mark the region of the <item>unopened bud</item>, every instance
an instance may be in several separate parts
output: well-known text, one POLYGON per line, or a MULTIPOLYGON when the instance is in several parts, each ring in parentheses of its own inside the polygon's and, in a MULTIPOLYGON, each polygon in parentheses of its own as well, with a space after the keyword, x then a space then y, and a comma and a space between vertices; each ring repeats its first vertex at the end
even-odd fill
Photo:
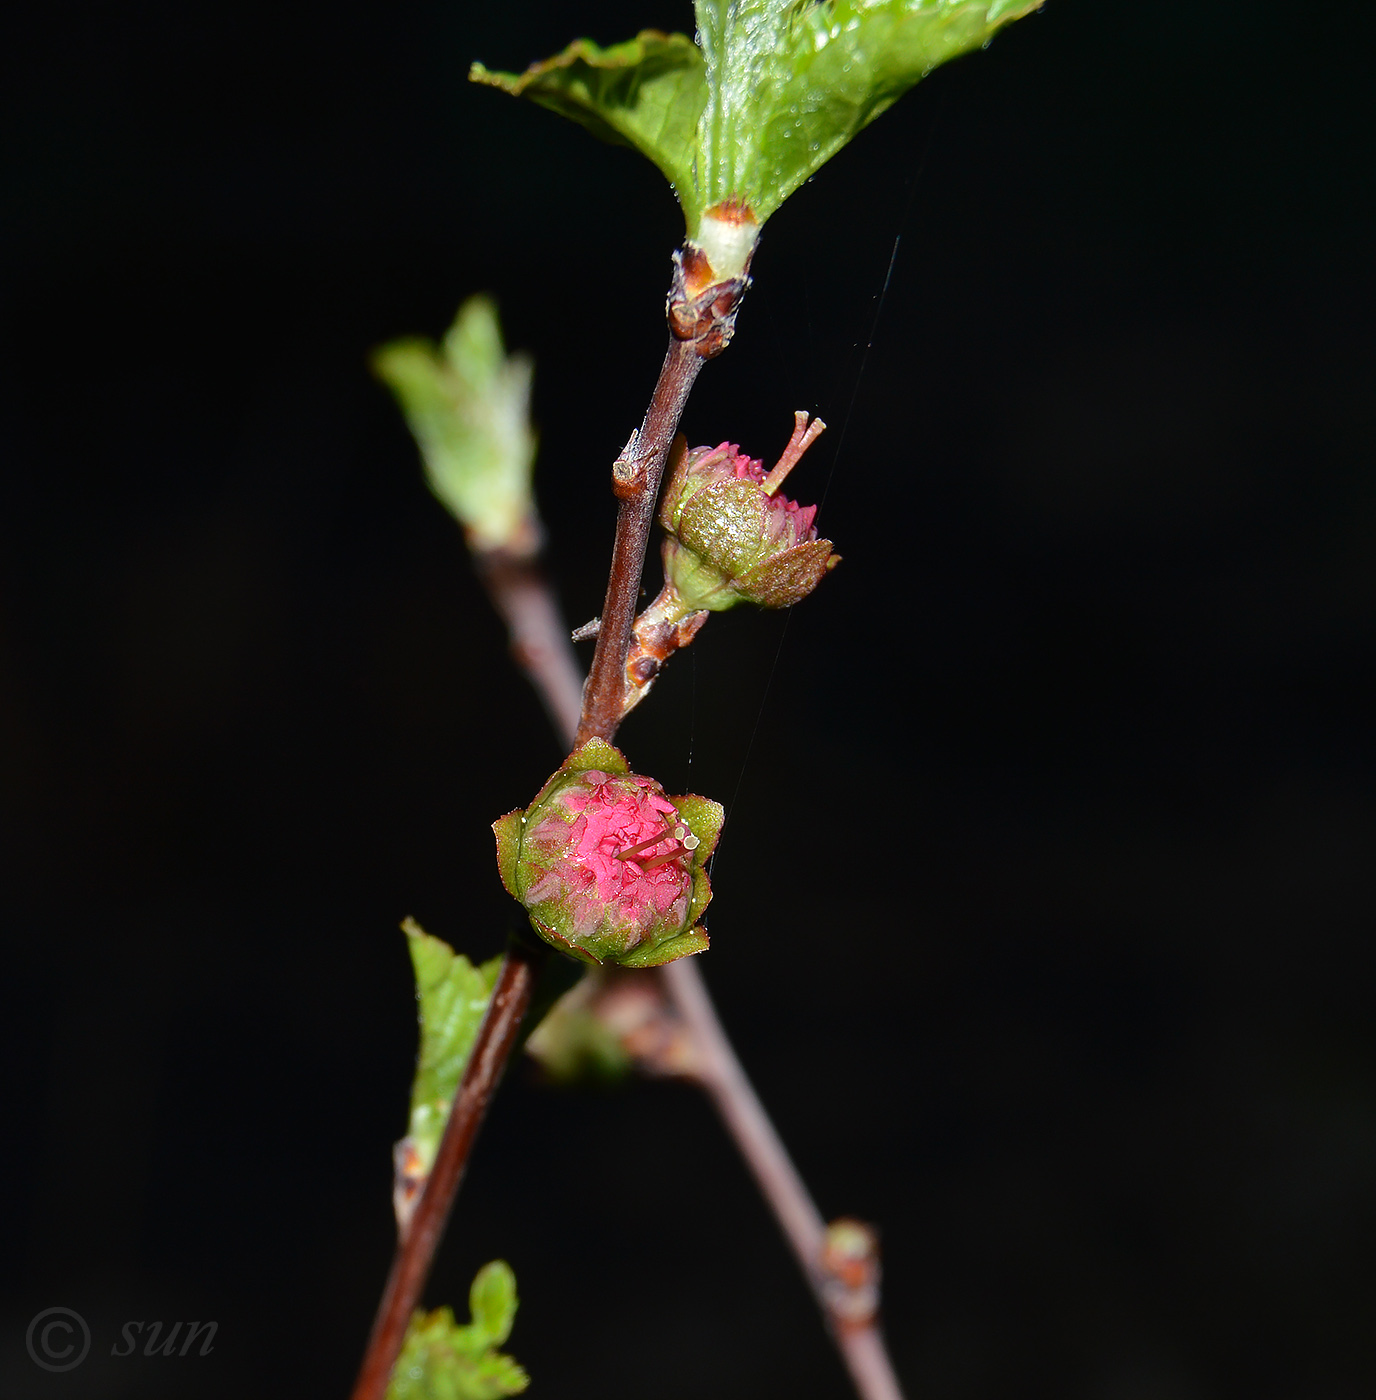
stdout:
POLYGON ((712 897, 705 865, 718 839, 724 817, 721 805, 698 796, 668 797, 657 781, 632 773, 620 752, 600 739, 591 739, 573 752, 525 811, 517 810, 494 822, 499 870, 505 887, 527 910, 532 926, 545 940, 583 962, 638 967, 657 966, 708 947, 708 937, 697 923, 712 897))
POLYGON ((666 535, 663 554, 666 578, 682 599, 685 609, 722 611, 744 601, 771 608, 790 606, 804 598, 839 560, 829 540, 819 539, 813 523, 817 507, 803 506, 779 493, 779 486, 824 425, 799 412, 792 438, 779 463, 767 475, 762 462, 745 456, 734 443, 687 450, 681 438, 675 446, 672 472, 664 493, 659 518, 666 535))

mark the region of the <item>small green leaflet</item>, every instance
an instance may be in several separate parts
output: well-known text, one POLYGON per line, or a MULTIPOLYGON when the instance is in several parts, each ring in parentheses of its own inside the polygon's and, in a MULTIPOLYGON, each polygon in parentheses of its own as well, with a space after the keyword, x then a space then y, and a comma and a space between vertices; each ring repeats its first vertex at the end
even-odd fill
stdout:
POLYGON ((428 1176, 459 1080, 464 1071, 502 959, 496 957, 477 967, 408 918, 401 927, 407 936, 416 981, 420 1028, 420 1050, 412 1091, 407 1143, 416 1151, 418 1176, 428 1176))
POLYGON ((669 178, 684 209, 690 238, 696 238, 704 213, 727 200, 745 203, 761 223, 798 187, 866 125, 939 64, 984 44, 1002 26, 1039 8, 1041 0, 696 0, 697 41, 647 30, 634 40, 604 49, 583 39, 520 75, 491 72, 475 63, 469 77, 550 106, 607 139, 631 144, 648 156, 669 178))
POLYGON ((373 371, 392 390, 420 450, 428 484, 437 498, 459 520, 475 550, 518 549, 530 545, 538 531, 531 485, 537 440, 528 417, 533 368, 527 356, 506 355, 495 307, 485 296, 469 297, 439 346, 420 338, 399 339, 380 348, 372 356, 373 371))
POLYGON ((646 30, 632 40, 603 49, 588 40, 577 40, 555 57, 532 65, 521 76, 490 71, 478 62, 471 66, 470 79, 532 100, 574 120, 608 142, 633 146, 656 163, 687 206, 694 186, 693 161, 694 134, 706 101, 703 55, 687 36, 646 30))
POLYGON ((501 1260, 487 1264, 477 1275, 470 1290, 471 1322, 465 1326, 457 1325, 451 1308, 443 1307, 429 1314, 419 1310, 413 1316, 387 1392, 387 1400, 496 1400, 524 1392, 530 1381, 523 1368, 510 1357, 496 1350, 510 1335, 518 1306, 514 1272, 501 1260))
POLYGON ((527 1041, 526 1050, 552 1082, 563 1084, 586 1082, 611 1083, 625 1078, 631 1071, 633 1062, 618 1033, 594 1008, 594 998, 605 985, 602 974, 594 972, 584 977, 551 1008, 527 1041))

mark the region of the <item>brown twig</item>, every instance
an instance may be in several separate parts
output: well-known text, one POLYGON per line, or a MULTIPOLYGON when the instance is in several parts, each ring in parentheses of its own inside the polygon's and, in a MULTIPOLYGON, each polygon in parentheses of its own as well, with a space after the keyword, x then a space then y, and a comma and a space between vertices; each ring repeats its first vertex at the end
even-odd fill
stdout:
POLYGON ((541 953, 513 943, 505 956, 442 1135, 431 1172, 398 1245, 351 1400, 384 1400, 392 1371, 401 1350, 412 1313, 417 1306, 448 1219, 472 1144, 513 1048, 530 1001, 541 953))
MULTIPOLYGON (((626 668, 643 566, 663 468, 692 385, 705 360, 721 353, 731 336, 746 277, 701 288, 693 263, 677 257, 668 308, 672 337, 645 420, 613 467, 613 486, 620 503, 609 583, 589 682, 580 688, 577 664, 556 602, 533 556, 492 552, 475 555, 481 579, 510 632, 512 654, 540 695, 562 739, 576 743, 593 735, 611 740, 625 712, 626 668)), ((761 1188, 813 1289, 862 1400, 903 1400, 877 1324, 877 1256, 870 1262, 860 1289, 832 1264, 828 1245, 837 1227, 827 1228, 732 1048, 696 965, 685 958, 657 971, 672 1005, 691 1035, 692 1076, 704 1086, 761 1188)), ((505 958, 445 1127, 431 1172, 400 1240, 351 1400, 382 1400, 438 1247, 478 1128, 518 1038, 533 991, 538 954, 513 943, 505 958)))
MULTIPOLYGON (((666 307, 672 338, 644 423, 613 466, 613 488, 621 503, 607 600, 589 684, 583 690, 576 738, 612 737, 622 716, 626 658, 643 564, 662 470, 691 386, 705 360, 719 354, 731 338, 736 308, 747 284, 745 275, 719 283, 703 276, 704 262, 691 251, 675 255, 675 272, 666 307)), ((399 1243, 351 1400, 383 1400, 411 1315, 421 1295, 476 1133, 512 1050, 532 994, 535 955, 513 943, 506 956, 448 1118, 432 1170, 399 1243)), ((508 623, 517 659, 535 684, 561 733, 569 729, 568 662, 563 642, 555 643, 550 630, 559 620, 557 607, 534 567, 535 533, 528 550, 479 555, 480 571, 492 599, 508 623)))
MULTIPOLYGON (((836 1227, 827 1227, 737 1057, 712 1002, 696 960, 682 959, 653 973, 678 1027, 671 1035, 657 1030, 655 1072, 685 1074, 703 1086, 759 1185, 817 1299, 862 1400, 901 1400, 901 1392, 877 1322, 878 1296, 877 1250, 858 1285, 836 1266, 836 1227)), ((559 629, 560 667, 542 665, 518 648, 513 624, 513 652, 543 700, 565 743, 597 734, 610 740, 625 712, 625 695, 636 683, 626 670, 640 581, 661 473, 689 392, 706 355, 686 355, 694 340, 680 336, 674 317, 676 293, 682 306, 683 269, 678 263, 670 301, 670 322, 675 331, 643 426, 614 468, 614 482, 634 472, 639 448, 656 458, 652 488, 648 467, 637 495, 621 500, 610 581, 592 670, 596 676, 600 657, 604 675, 600 691, 591 679, 586 688, 582 726, 559 692, 559 673, 578 666, 565 630, 559 629), (623 612, 624 641, 614 647, 608 640, 614 598, 623 612)), ((802 419, 771 478, 777 486, 823 425, 802 419)), ((558 605, 541 578, 547 596, 539 606, 540 615, 559 619, 558 605)), ((713 328, 711 315, 691 324, 695 332, 713 328)), ((504 616, 510 616, 494 591, 494 601, 504 616)), ((731 317, 741 289, 736 289, 730 308, 731 317)))
POLYGON ((511 655, 533 684, 563 742, 571 743, 579 722, 583 690, 582 671, 565 622, 536 555, 493 550, 473 553, 475 568, 496 611, 508 625, 511 655))
POLYGON ((625 667, 640 590, 641 578, 664 464, 689 392, 704 362, 691 342, 672 338, 642 427, 631 439, 613 469, 613 484, 620 503, 608 586, 575 743, 596 736, 610 741, 623 718, 626 683, 625 667))
POLYGON ((627 684, 626 666, 646 553, 663 470, 689 393, 705 361, 723 352, 732 337, 736 312, 749 280, 745 274, 722 282, 712 281, 701 257, 691 246, 675 256, 675 271, 666 306, 671 338, 644 420, 612 467, 612 486, 620 504, 607 591, 576 738, 579 743, 596 736, 611 741, 625 713, 627 684))
POLYGON ((833 1261, 837 1251, 827 1247, 843 1223, 828 1229, 727 1037, 694 961, 684 958, 659 970, 673 1009, 688 1028, 694 1047, 694 1075, 708 1092, 781 1227, 825 1317, 861 1400, 902 1400, 902 1393, 877 1326, 877 1251, 863 1284, 855 1285, 833 1261))
MULTIPOLYGON (((685 611, 679 594, 667 579, 656 598, 635 617, 625 670, 626 684, 623 713, 627 713, 645 698, 670 656, 690 645, 711 614, 708 610, 685 611)), ((681 446, 683 439, 680 435, 675 442, 681 446)))

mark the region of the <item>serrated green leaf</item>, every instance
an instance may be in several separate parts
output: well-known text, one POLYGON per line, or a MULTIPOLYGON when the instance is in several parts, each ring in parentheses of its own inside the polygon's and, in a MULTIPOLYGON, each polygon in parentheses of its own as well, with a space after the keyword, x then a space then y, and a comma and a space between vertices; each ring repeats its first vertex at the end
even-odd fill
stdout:
POLYGON ((420 1027, 420 1045, 417 1068, 413 1082, 407 1140, 417 1155, 417 1175, 423 1178, 429 1174, 456 1089, 468 1059, 500 966, 500 957, 476 966, 441 940, 429 935, 409 918, 402 925, 407 938, 416 981, 420 1027))
POLYGON ((533 64, 521 75, 488 71, 480 62, 472 65, 469 79, 533 100, 574 120, 606 141, 634 146, 659 167, 689 210, 695 194, 692 165, 695 131, 707 97, 701 52, 688 36, 646 30, 632 40, 605 48, 580 39, 552 58, 533 64))
POLYGON ((474 1321, 465 1327, 457 1325, 451 1308, 443 1307, 430 1313, 418 1311, 413 1315, 387 1391, 387 1400, 497 1400, 524 1392, 530 1378, 514 1359, 492 1349, 509 1335, 517 1306, 514 1274, 503 1261, 493 1261, 477 1274, 470 1295, 474 1321))
POLYGON ((483 1335, 490 1346, 500 1345, 508 1339, 513 1326, 518 1304, 514 1272, 504 1261, 498 1260, 487 1264, 475 1278, 470 1290, 470 1307, 473 1329, 483 1335))
POLYGON ((635 40, 603 50, 585 40, 520 75, 494 74, 475 64, 470 77, 558 110, 602 136, 634 145, 653 160, 672 182, 684 209, 690 238, 698 239, 704 213, 726 202, 746 204, 761 223, 803 182, 872 120, 936 66, 984 44, 1001 26, 1038 8, 1043 0, 696 0, 697 46, 684 36, 646 32, 635 40))
POLYGON ((699 39, 705 54, 708 95, 699 131, 699 170, 704 208, 732 197, 747 203, 761 222, 830 157, 934 67, 985 43, 999 27, 1040 7, 1040 0, 730 0, 696 0, 699 39))
POLYGON ((511 1396, 522 1392, 529 1386, 529 1377, 523 1368, 512 1358, 506 1354, 493 1352, 479 1359, 476 1369, 482 1393, 473 1393, 473 1400, 484 1400, 488 1397, 511 1396))
POLYGON ((537 439, 528 419, 532 366, 526 356, 506 356, 495 308, 485 296, 466 300, 440 346, 416 337, 392 342, 375 351, 371 363, 376 374, 393 392, 419 448, 429 488, 463 526, 474 549, 528 549, 538 536, 531 484, 537 439))

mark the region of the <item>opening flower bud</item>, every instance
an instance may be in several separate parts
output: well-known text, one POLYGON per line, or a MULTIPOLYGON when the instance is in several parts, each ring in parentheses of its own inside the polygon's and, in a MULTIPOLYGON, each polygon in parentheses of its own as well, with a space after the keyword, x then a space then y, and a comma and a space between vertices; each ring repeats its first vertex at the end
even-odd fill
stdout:
POLYGON ((840 561, 829 540, 819 539, 814 524, 816 506, 801 506, 778 491, 786 476, 825 425, 798 412, 793 436, 778 464, 766 474, 762 461, 749 458, 733 443, 687 450, 683 438, 676 441, 659 517, 666 536, 663 553, 666 578, 681 598, 685 610, 724 610, 744 601, 771 608, 791 606, 812 591, 825 573, 840 561))
POLYGON ((511 812, 494 823, 499 870, 506 889, 526 908, 533 928, 548 942, 583 962, 638 967, 657 966, 708 947, 707 934, 697 923, 712 897, 705 866, 720 834, 724 813, 719 804, 697 796, 668 797, 656 780, 632 773, 617 748, 594 738, 573 751, 527 809, 511 812))

